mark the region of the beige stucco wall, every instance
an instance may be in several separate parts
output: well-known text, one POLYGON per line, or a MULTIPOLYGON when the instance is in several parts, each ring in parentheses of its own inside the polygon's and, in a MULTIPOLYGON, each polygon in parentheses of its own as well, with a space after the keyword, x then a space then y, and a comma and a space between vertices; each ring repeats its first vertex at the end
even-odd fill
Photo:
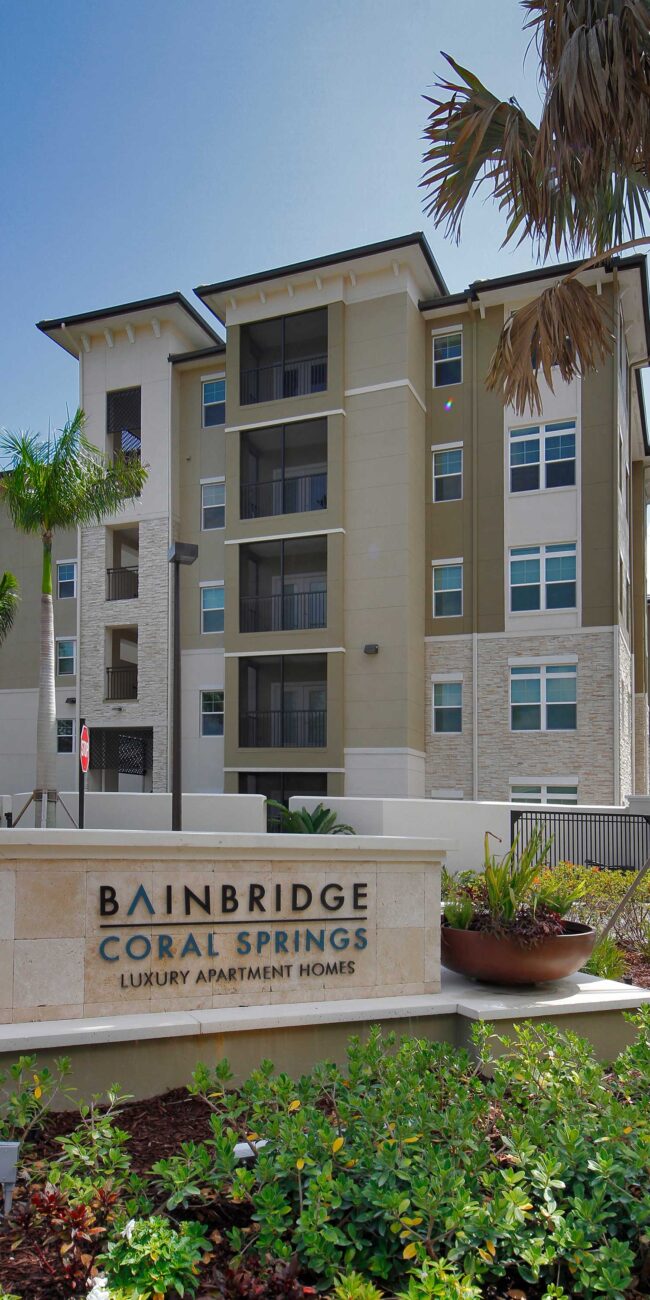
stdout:
POLYGON ((440 867, 445 851, 436 842, 371 838, 222 835, 95 831, 42 833, 0 830, 0 991, 0 1020, 8 1022, 234 1006, 433 993, 439 990, 440 867), (108 890, 103 915, 100 909, 101 886, 108 890), (251 900, 250 885, 257 886, 257 902, 251 900))

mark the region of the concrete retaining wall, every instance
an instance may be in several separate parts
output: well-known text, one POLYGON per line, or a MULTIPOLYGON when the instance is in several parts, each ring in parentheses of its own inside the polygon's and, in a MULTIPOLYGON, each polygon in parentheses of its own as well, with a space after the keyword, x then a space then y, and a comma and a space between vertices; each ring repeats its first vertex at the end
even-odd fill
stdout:
MULTIPOLYGON (((171 830, 171 793, 87 792, 85 800, 85 825, 87 829, 127 829, 160 831, 171 830)), ((259 833, 266 833, 266 812, 264 795, 184 794, 182 801, 183 829, 189 831, 259 833)), ((77 819, 78 799, 77 792, 62 792, 61 797, 73 818, 77 819)), ((27 801, 29 794, 15 794, 11 799, 14 821, 27 801)), ((34 826, 34 809, 32 804, 19 825, 28 828, 34 826)), ((70 823, 63 810, 57 809, 57 826, 64 830, 70 823)))

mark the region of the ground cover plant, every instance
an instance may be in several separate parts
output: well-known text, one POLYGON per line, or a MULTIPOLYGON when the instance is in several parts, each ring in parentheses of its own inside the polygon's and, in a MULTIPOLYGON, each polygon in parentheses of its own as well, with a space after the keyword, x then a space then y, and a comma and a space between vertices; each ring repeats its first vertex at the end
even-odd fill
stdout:
MULTIPOLYGON (((621 979, 626 977, 645 987, 650 987, 650 873, 639 882, 638 887, 615 924, 612 932, 595 951, 586 969, 605 978, 621 979)), ((563 862, 542 872, 540 879, 541 887, 554 886, 559 890, 578 891, 578 895, 570 908, 568 916, 591 926, 601 932, 637 876, 637 872, 584 866, 563 862)))
POLYGON ((0 1285, 23 1300, 66 1300, 81 1294, 100 1300, 236 1297, 349 1300, 508 1297, 518 1300, 642 1296, 650 1289, 650 1009, 637 1016, 637 1040, 609 1067, 597 1063, 585 1041, 549 1026, 520 1026, 514 1043, 493 1039, 485 1026, 476 1027, 476 1058, 452 1046, 409 1038, 398 1043, 375 1028, 365 1044, 352 1038, 344 1069, 324 1063, 296 1082, 266 1062, 235 1090, 226 1064, 197 1069, 189 1090, 134 1105, 113 1090, 103 1106, 87 1105, 77 1114, 50 1116, 26 1155, 12 1216, 0 1230, 0 1285), (248 1158, 238 1160, 233 1147, 244 1141, 248 1158), (495 1045, 503 1053, 488 1067, 495 1045))

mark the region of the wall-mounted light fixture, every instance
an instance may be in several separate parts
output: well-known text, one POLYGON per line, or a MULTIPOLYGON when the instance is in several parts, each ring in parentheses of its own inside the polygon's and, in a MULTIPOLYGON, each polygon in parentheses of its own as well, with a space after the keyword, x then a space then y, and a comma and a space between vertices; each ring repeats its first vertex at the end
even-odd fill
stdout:
POLYGON ((379 645, 375 643, 371 643, 364 645, 363 650, 364 654, 369 655, 374 655, 378 654, 379 650, 379 645))

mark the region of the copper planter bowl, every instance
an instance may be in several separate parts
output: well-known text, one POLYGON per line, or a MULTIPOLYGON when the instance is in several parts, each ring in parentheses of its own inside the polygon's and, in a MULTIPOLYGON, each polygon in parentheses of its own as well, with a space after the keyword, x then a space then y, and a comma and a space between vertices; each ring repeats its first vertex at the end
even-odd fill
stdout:
POLYGON ((585 965, 593 950, 596 938, 596 931, 579 923, 566 921, 564 934, 544 939, 534 947, 526 947, 509 937, 498 937, 491 934, 442 926, 441 931, 441 962, 448 969, 474 979, 501 985, 528 985, 557 980, 572 974, 585 965))

